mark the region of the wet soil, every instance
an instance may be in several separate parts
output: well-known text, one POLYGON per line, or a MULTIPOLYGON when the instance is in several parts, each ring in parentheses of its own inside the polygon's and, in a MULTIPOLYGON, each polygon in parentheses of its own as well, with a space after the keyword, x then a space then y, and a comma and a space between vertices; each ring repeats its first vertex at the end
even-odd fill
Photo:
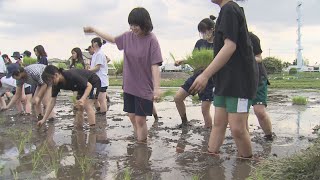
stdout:
POLYGON ((56 108, 57 116, 54 122, 49 122, 39 130, 36 126, 36 119, 32 116, 18 116, 15 111, 1 112, 0 117, 0 179, 122 179, 129 174, 132 179, 191 179, 196 176, 202 179, 245 179, 256 164, 265 158, 270 157, 278 158, 288 156, 308 147, 311 142, 317 136, 314 132, 319 129, 320 121, 318 117, 320 110, 320 92, 312 90, 271 90, 269 94, 269 104, 267 110, 272 120, 273 130, 276 135, 274 141, 268 142, 263 139, 263 133, 251 109, 249 120, 249 125, 253 151, 257 158, 253 160, 243 160, 237 159, 237 151, 229 129, 227 131, 225 140, 219 157, 205 154, 210 134, 210 130, 203 128, 204 123, 202 119, 200 104, 194 104, 190 98, 186 98, 187 114, 191 126, 183 128, 178 127, 181 121, 172 98, 156 104, 160 121, 155 121, 153 117, 149 117, 147 122, 149 130, 148 142, 144 144, 139 144, 135 142, 130 121, 122 110, 123 106, 120 89, 109 89, 109 93, 111 101, 107 115, 97 116, 97 125, 94 129, 85 124, 83 129, 74 129, 73 124, 74 118, 71 100, 72 93, 62 93, 58 98, 56 108), (291 98, 298 95, 308 97, 309 103, 305 106, 292 105, 291 98))

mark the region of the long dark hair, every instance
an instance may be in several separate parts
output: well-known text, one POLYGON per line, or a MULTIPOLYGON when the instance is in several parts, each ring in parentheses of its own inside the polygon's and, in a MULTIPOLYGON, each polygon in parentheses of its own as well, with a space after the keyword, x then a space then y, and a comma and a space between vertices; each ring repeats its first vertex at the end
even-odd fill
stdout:
POLYGON ((73 48, 71 52, 74 51, 77 55, 77 59, 74 59, 72 58, 71 62, 72 61, 70 66, 68 67, 71 68, 74 66, 75 68, 76 60, 77 60, 79 61, 77 62, 82 64, 84 69, 85 69, 85 65, 82 52, 80 48, 76 47, 77 48, 73 48))
POLYGON ((34 47, 34 51, 37 50, 38 54, 37 58, 39 61, 40 57, 47 57, 47 54, 43 46, 41 45, 36 45, 38 46, 34 47))
POLYGON ((135 8, 129 13, 128 20, 129 25, 138 25, 145 34, 146 32, 146 34, 152 31, 153 30, 153 26, 149 12, 144 8, 142 7, 138 7, 136 8, 135 8))
POLYGON ((215 28, 215 24, 214 19, 215 21, 216 17, 212 15, 210 15, 210 18, 206 18, 200 21, 198 25, 198 31, 202 33, 204 33, 204 32, 213 28, 213 29, 215 28))
POLYGON ((10 58, 7 54, 3 54, 2 56, 3 60, 6 59, 8 59, 8 62, 5 64, 12 64, 12 62, 10 58))
POLYGON ((61 74, 63 72, 63 68, 57 68, 57 67, 52 65, 48 65, 44 70, 41 76, 43 81, 47 84, 51 84, 52 82, 53 76, 57 73, 61 74))

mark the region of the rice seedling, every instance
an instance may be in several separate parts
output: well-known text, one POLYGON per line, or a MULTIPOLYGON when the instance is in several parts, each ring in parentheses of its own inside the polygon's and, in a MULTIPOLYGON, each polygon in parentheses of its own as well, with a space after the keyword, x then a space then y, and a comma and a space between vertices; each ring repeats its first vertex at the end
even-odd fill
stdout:
POLYGON ((295 105, 306 105, 307 103, 308 102, 306 97, 300 96, 296 96, 292 98, 292 103, 295 105))
POLYGON ((92 165, 94 160, 85 155, 81 156, 75 155, 76 162, 77 162, 83 174, 87 172, 88 172, 88 169, 89 171, 92 165))
POLYGON ((14 180, 18 180, 19 178, 17 170, 15 168, 14 170, 10 169, 10 171, 12 175, 14 180))
POLYGON ((124 172, 123 179, 126 180, 131 180, 131 172, 129 168, 126 168, 124 172))
POLYGON ((40 151, 35 151, 33 155, 32 156, 32 173, 33 175, 40 166, 43 161, 42 157, 44 156, 44 153, 47 148, 47 147, 48 146, 44 145, 38 150, 40 151))
POLYGON ((193 175, 192 178, 192 180, 200 180, 200 176, 198 175, 193 175))
POLYGON ((212 50, 202 49, 200 50, 194 50, 190 56, 189 54, 186 58, 185 64, 188 64, 196 71, 202 68, 205 68, 212 62, 214 55, 212 50))

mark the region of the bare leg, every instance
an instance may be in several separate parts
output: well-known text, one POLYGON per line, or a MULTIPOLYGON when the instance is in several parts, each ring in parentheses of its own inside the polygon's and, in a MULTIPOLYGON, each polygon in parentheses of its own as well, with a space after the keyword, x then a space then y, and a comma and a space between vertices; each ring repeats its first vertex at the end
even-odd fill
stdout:
POLYGON ((147 140, 148 130, 146 122, 146 116, 140 116, 136 115, 135 117, 137 130, 137 139, 139 142, 143 142, 147 140))
POLYGON ((212 117, 210 112, 210 108, 212 103, 211 101, 202 101, 202 107, 201 107, 204 120, 205 124, 205 128, 211 128, 212 126, 212 117))
POLYGON ((272 127, 270 118, 266 111, 265 105, 254 105, 254 111, 258 119, 260 125, 266 136, 267 135, 272 135, 272 127))
POLYGON ((93 106, 94 108, 93 102, 94 104, 94 100, 90 99, 86 99, 84 107, 85 112, 86 111, 88 118, 89 125, 91 126, 96 124, 95 113, 94 109, 93 106))
POLYGON ((100 92, 98 96, 98 101, 100 105, 100 112, 105 112, 107 111, 107 107, 106 94, 108 93, 104 92, 100 92))
POLYGON ((238 149, 239 156, 244 157, 251 157, 252 155, 252 151, 250 137, 247 128, 247 123, 248 113, 228 113, 228 122, 229 122, 232 134, 233 137, 238 149))
POLYGON ((208 145, 208 150, 209 152, 218 153, 220 148, 223 143, 228 122, 228 115, 225 108, 217 107, 215 107, 214 121, 214 125, 211 131, 211 132, 208 145))
POLYGON ((134 113, 128 113, 128 116, 133 126, 134 132, 134 136, 137 137, 137 126, 136 122, 135 115, 134 113))
POLYGON ((184 101, 187 96, 189 96, 189 93, 187 92, 182 88, 180 88, 177 92, 174 98, 175 103, 180 116, 182 121, 182 123, 187 123, 186 109, 184 101))

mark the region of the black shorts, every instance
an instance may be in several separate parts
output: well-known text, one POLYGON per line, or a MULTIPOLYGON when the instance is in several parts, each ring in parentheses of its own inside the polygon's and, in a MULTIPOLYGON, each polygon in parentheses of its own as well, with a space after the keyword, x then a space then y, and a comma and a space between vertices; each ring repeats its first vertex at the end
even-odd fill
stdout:
MULTIPOLYGON (((199 99, 199 100, 204 101, 213 101, 213 95, 214 97, 213 91, 214 93, 214 87, 213 78, 210 78, 204 90, 200 93, 198 93, 199 99)), ((188 92, 191 86, 197 77, 200 75, 202 71, 200 72, 195 74, 186 80, 184 84, 180 87, 182 88, 187 92, 188 92)))
POLYGON ((142 116, 150 116, 152 115, 153 107, 153 102, 149 100, 138 97, 127 93, 125 93, 123 94, 124 104, 124 111, 130 113, 134 113, 135 115, 142 116))
POLYGON ((32 86, 28 86, 30 87, 27 87, 23 90, 25 90, 25 95, 28 95, 33 93, 32 90, 32 86))
POLYGON ((106 87, 101 87, 100 90, 100 92, 106 92, 108 88, 108 86, 104 86, 106 87))

